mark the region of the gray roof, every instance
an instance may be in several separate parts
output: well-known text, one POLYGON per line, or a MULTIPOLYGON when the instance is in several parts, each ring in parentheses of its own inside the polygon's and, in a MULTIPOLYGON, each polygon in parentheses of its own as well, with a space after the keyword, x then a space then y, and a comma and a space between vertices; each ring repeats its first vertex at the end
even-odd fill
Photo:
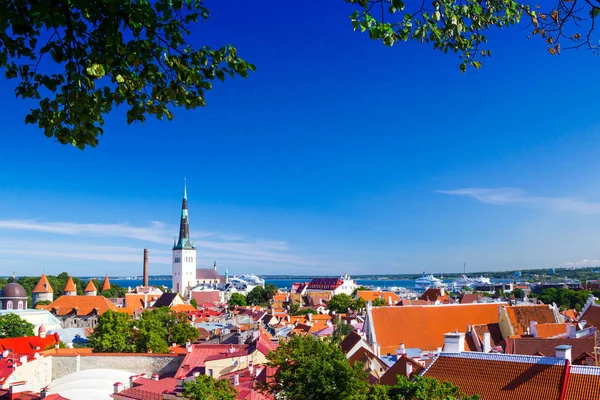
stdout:
POLYGON ((0 297, 5 298, 28 298, 27 293, 21 285, 17 283, 7 283, 2 289, 0 293, 0 297))

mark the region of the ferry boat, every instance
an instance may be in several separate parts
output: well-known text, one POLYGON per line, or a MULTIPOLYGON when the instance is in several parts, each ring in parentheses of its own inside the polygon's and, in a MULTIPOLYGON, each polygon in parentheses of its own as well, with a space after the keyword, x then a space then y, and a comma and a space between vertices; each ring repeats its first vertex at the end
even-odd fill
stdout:
POLYGON ((474 285, 475 281, 465 275, 461 275, 461 277, 453 281, 452 286, 457 289, 461 289, 467 287, 471 287, 474 285))
POLYGON ((431 287, 436 288, 442 287, 442 280, 436 278, 431 274, 427 274, 424 272, 422 276, 419 278, 415 280, 415 288, 418 289, 425 289, 425 290, 431 287))
POLYGON ((479 285, 491 285, 491 281, 490 279, 486 277, 481 276, 477 278, 474 278, 474 284, 479 285))

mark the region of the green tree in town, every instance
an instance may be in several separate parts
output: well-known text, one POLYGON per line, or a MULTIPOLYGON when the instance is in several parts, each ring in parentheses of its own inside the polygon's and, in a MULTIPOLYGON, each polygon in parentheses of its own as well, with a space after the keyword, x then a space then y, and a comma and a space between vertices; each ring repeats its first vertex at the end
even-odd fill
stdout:
POLYGON ((468 396, 461 392, 460 388, 449 382, 442 383, 433 378, 419 376, 415 376, 412 380, 408 380, 405 376, 398 376, 397 384, 393 386, 388 386, 388 395, 390 400, 478 400, 481 398, 477 395, 468 396))
POLYGON ((512 292, 515 297, 521 299, 525 297, 525 292, 524 290, 519 288, 515 288, 512 292))
POLYGON ((346 313, 348 310, 348 308, 352 308, 354 301, 350 296, 344 293, 342 293, 333 296, 327 303, 327 307, 331 312, 342 313, 346 313))
POLYGON ((250 291, 246 297, 246 301, 247 305, 253 305, 268 306, 269 302, 278 291, 277 287, 272 284, 266 284, 263 289, 261 285, 254 288, 250 291))
POLYGON ((535 2, 508 0, 489 1, 475 0, 443 0, 414 2, 399 0, 344 0, 358 5, 358 9, 351 15, 351 22, 355 30, 368 33, 371 39, 381 41, 389 47, 399 42, 413 41, 431 46, 436 50, 458 54, 460 60, 459 67, 464 72, 469 67, 480 68, 482 59, 491 56, 491 50, 487 45, 487 33, 494 28, 504 28, 519 23, 523 18, 528 24, 526 29, 531 37, 538 38, 552 55, 561 54, 561 48, 584 48, 596 51, 600 49, 600 43, 594 35, 595 24, 600 12, 600 5, 597 1, 569 0, 555 0, 543 3, 543 10, 535 2))
POLYGON ((119 312, 108 310, 99 317, 97 326, 89 339, 89 343, 95 352, 134 352, 136 349, 133 332, 133 322, 129 315, 119 312))
POLYGON ((192 341, 196 340, 199 335, 198 330, 190 324, 190 321, 184 313, 176 313, 168 307, 162 307, 157 309, 144 311, 138 320, 134 322, 137 331, 136 336, 136 340, 139 351, 145 352, 150 350, 155 353, 164 353, 168 351, 168 347, 173 343, 184 345, 188 339, 192 341))
POLYGON ((17 79, 15 91, 17 98, 38 101, 25 118, 25 122, 38 125, 47 137, 54 137, 61 143, 74 145, 81 149, 97 144, 99 135, 103 133, 104 116, 118 106, 126 109, 127 122, 144 121, 150 116, 172 120, 174 107, 196 108, 206 106, 205 91, 212 89, 212 81, 237 74, 244 77, 255 67, 238 57, 236 49, 230 45, 214 49, 207 46, 193 46, 187 41, 190 25, 209 18, 209 10, 202 6, 202 1, 187 0, 125 1, 115 0, 11 0, 0 2, 0 65, 5 71, 6 79, 17 79))
POLYGON ((274 351, 269 353, 267 357, 269 366, 278 368, 275 379, 262 385, 262 389, 271 393, 277 398, 284 398, 288 400, 305 400, 310 392, 310 398, 317 400, 331 400, 348 399, 353 400, 364 399, 369 390, 366 375, 360 362, 351 367, 346 357, 337 345, 309 336, 304 337, 294 336, 288 341, 282 344, 274 351))
POLYGON ((387 302, 382 298, 377 298, 373 300, 372 305, 372 306, 376 307, 385 306, 387 305, 387 302))
POLYGON ((367 308, 366 307, 366 300, 363 298, 357 298, 356 301, 355 299, 351 308, 355 310, 359 310, 367 308))
POLYGON ((191 400, 235 400, 238 394, 237 390, 231 384, 229 380, 224 379, 216 380, 210 376, 206 375, 200 375, 194 380, 184 383, 184 392, 183 394, 184 398, 191 400))
POLYGON ((231 306, 247 306, 246 297, 239 293, 233 293, 230 298, 228 304, 231 306))
POLYGON ((0 316, 0 338, 13 338, 29 336, 34 336, 34 325, 18 316, 17 314, 11 313, 7 313, 7 314, 0 316))
POLYGON ((360 286, 353 290, 352 294, 351 292, 351 297, 356 297, 358 291, 366 291, 370 290, 370 289, 364 286, 360 286))
POLYGON ((196 300, 192 298, 190 301, 190 305, 194 307, 196 309, 198 308, 198 304, 196 300))

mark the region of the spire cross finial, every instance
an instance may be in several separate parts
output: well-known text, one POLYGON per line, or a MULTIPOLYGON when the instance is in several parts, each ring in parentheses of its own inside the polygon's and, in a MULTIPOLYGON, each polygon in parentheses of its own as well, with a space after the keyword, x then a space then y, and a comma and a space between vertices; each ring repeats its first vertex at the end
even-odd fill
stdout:
POLYGON ((187 199, 187 194, 186 181, 186 177, 184 177, 184 191, 183 198, 186 199, 187 199))

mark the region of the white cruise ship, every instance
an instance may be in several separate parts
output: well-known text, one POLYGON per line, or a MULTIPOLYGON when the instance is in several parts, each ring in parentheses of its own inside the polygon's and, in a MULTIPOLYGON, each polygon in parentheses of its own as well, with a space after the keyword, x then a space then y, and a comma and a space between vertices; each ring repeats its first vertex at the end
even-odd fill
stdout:
POLYGON ((461 277, 453 281, 452 286, 457 289, 461 289, 467 287, 471 287, 475 284, 475 280, 474 280, 470 278, 465 275, 461 275, 461 277))
POLYGON ((473 280, 475 285, 491 285, 491 281, 490 279, 486 277, 481 276, 477 278, 474 278, 473 280))
POLYGON ((415 280, 415 288, 417 289, 421 289, 436 288, 442 287, 442 280, 436 278, 431 274, 427 274, 424 272, 422 276, 419 278, 415 280))

